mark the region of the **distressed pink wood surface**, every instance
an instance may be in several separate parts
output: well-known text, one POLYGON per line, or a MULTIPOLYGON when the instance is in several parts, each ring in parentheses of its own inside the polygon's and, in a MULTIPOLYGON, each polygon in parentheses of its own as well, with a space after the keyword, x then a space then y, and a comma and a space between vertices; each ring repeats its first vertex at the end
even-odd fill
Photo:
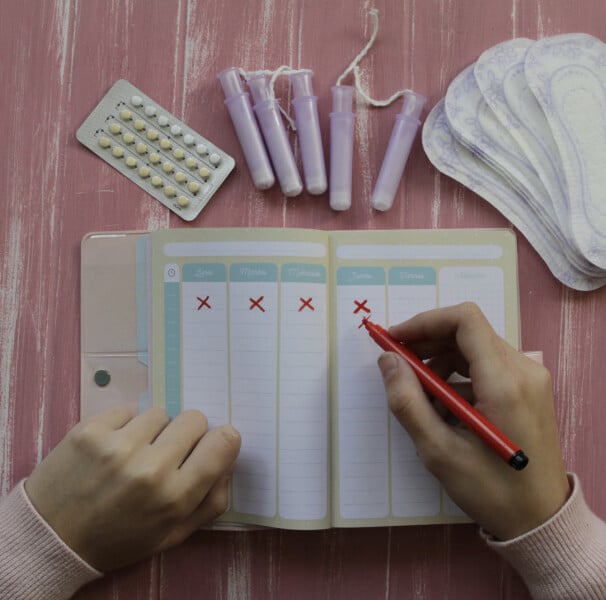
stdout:
MULTIPOLYGON (((579 30, 606 39, 606 13, 601 0, 582 2, 499 0, 378 0, 375 4, 345 0, 236 0, 20 1, 0 0, 0 129, 4 141, 0 148, 0 491, 4 494, 52 448, 79 418, 79 241, 86 232, 98 230, 149 229, 187 226, 76 142, 75 130, 115 80, 125 77, 236 157, 238 168, 193 226, 295 226, 331 229, 468 227, 507 226, 507 222, 483 200, 435 171, 416 143, 395 207, 387 214, 375 214, 367 203, 398 106, 377 110, 358 107, 353 209, 341 214, 330 212, 326 197, 283 198, 277 189, 261 193, 252 187, 214 75, 224 67, 237 65, 249 70, 286 64, 313 69, 326 140, 330 87, 364 42, 369 32, 368 8, 380 8, 381 31, 376 45, 362 65, 365 82, 377 98, 406 86, 428 95, 430 108, 443 94, 449 81, 485 49, 511 37, 538 37, 579 30)), ((91 585, 77 594, 81 599, 188 598, 401 598, 459 600, 482 598, 522 599, 529 597, 516 573, 482 546, 472 525, 299 532, 199 533, 181 547, 91 585)), ((589 504, 606 519, 606 484, 602 464, 606 454, 605 339, 606 291, 576 293, 558 284, 526 241, 518 235, 523 348, 541 350, 554 376, 558 418, 567 465, 581 476, 589 504)))

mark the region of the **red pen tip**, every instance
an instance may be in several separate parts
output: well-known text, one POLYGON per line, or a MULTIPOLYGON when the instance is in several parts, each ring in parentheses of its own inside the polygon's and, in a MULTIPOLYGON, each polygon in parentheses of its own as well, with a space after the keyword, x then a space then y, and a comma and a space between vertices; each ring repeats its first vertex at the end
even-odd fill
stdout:
POLYGON ((367 322, 368 324, 370 321, 370 315, 368 316, 366 318, 366 316, 362 318, 362 323, 357 327, 360 328, 363 326, 367 326, 367 322))

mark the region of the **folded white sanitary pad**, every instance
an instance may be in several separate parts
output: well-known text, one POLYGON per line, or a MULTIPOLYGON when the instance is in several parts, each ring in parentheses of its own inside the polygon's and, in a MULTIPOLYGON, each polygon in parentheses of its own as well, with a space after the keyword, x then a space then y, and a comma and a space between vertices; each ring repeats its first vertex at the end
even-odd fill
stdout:
POLYGON ((472 189, 505 215, 530 242, 556 277, 567 286, 580 290, 591 290, 606 284, 606 44, 586 34, 569 34, 540 40, 516 39, 498 45, 486 51, 451 83, 444 100, 438 103, 426 120, 423 131, 423 147, 436 168, 472 189))

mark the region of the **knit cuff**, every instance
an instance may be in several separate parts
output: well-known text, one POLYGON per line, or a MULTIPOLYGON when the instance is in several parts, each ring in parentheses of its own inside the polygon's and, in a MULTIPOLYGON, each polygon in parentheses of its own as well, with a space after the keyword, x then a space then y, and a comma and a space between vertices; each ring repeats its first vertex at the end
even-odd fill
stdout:
POLYGON ((551 519, 533 530, 511 540, 500 542, 484 531, 480 532, 487 544, 510 563, 523 578, 533 598, 541 600, 603 600, 606 596, 606 523, 597 517, 586 504, 578 478, 573 474, 569 474, 572 492, 567 502, 551 519))
POLYGON ((8 496, 0 501, 0 598, 36 600, 36 599, 57 600, 71 597, 79 587, 103 575, 82 559, 66 545, 38 513, 28 498, 24 488, 24 481, 21 481, 8 496))

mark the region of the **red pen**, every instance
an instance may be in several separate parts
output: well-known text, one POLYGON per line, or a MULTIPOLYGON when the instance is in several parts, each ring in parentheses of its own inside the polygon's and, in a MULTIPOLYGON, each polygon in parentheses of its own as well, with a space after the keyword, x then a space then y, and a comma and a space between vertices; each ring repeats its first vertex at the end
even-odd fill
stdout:
POLYGON ((438 400, 457 418, 466 425, 511 466, 517 470, 523 470, 530 461, 524 452, 445 382, 432 371, 415 355, 401 343, 390 335, 383 327, 372 322, 367 318, 363 318, 362 322, 375 342, 386 351, 395 352, 405 359, 412 368, 424 389, 438 400))

